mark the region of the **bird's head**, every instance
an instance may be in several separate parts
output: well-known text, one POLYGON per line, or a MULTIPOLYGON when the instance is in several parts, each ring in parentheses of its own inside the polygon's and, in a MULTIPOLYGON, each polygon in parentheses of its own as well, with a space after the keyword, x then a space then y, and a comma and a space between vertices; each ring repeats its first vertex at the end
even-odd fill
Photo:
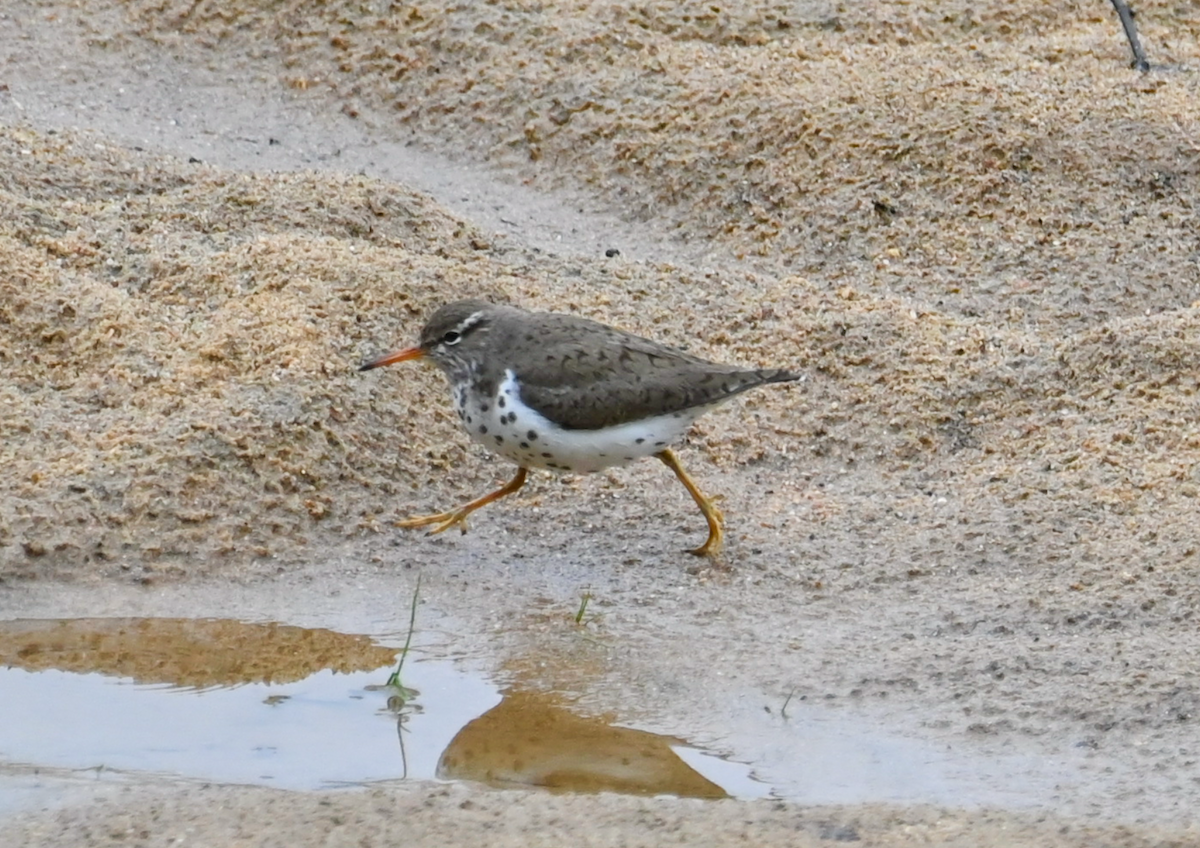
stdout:
POLYGON ((417 345, 387 354, 362 365, 359 370, 363 371, 400 362, 428 357, 449 374, 465 371, 481 359, 480 350, 498 310, 502 308, 488 302, 479 300, 463 300, 450 303, 438 308, 424 325, 417 345))

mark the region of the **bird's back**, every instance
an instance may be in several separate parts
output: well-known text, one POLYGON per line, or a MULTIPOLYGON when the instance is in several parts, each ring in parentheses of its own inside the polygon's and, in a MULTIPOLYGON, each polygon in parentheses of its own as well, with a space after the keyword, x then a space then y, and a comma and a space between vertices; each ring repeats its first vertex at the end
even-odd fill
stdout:
POLYGON ((513 371, 524 403, 564 429, 595 430, 656 416, 705 410, 756 386, 799 379, 799 375, 784 369, 750 369, 714 363, 626 332, 574 316, 527 313, 518 331, 504 338, 506 346, 521 349, 520 368, 513 371))

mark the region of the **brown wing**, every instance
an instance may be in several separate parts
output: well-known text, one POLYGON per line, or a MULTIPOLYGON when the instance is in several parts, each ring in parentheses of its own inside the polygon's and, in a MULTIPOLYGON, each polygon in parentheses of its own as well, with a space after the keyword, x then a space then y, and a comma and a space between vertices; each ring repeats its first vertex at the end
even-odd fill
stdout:
POLYGON ((554 321, 539 321, 526 326, 527 334, 511 342, 523 349, 520 361, 524 363, 516 372, 523 402, 546 417, 568 429, 596 429, 718 403, 741 392, 766 383, 794 380, 800 376, 781 369, 751 370, 716 364, 628 333, 582 319, 553 316, 554 321))

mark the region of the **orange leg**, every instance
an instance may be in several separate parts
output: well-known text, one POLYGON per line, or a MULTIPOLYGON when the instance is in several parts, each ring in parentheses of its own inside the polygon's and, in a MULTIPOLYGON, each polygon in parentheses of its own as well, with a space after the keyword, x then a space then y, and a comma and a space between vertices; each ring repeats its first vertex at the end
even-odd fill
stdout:
POLYGON ((429 535, 438 534, 458 524, 463 534, 467 532, 466 518, 474 511, 492 502, 512 494, 521 489, 525 482, 528 470, 521 466, 512 480, 503 487, 469 503, 456 510, 432 515, 414 517, 396 522, 396 526, 404 528, 416 528, 434 524, 438 525, 429 531, 429 535))
POLYGON ((689 552, 699 556, 714 556, 719 550, 723 541, 723 515, 716 506, 713 499, 708 498, 701 493, 694 482, 683 468, 673 451, 666 449, 655 455, 673 471, 686 488, 702 512, 708 524, 709 534, 707 541, 701 546, 689 552))

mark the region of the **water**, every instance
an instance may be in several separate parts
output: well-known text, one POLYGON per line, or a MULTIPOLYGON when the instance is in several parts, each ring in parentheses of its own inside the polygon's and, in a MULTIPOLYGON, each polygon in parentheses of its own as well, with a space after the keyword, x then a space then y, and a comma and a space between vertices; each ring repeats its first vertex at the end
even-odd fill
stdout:
POLYGON ((750 778, 749 768, 688 747, 687 742, 577 714, 554 692, 506 690, 463 663, 411 654, 402 673, 405 692, 385 685, 394 664, 356 670, 350 666, 399 653, 360 637, 320 630, 219 620, 156 619, 10 621, 0 626, 0 694, 0 763, 24 768, 0 781, 0 806, 17 806, 40 768, 64 772, 151 773, 173 778, 307 790, 354 786, 399 779, 467 779, 503 786, 542 786, 559 791, 609 791, 713 797, 766 795, 768 788, 750 778))
MULTIPOLYGON (((356 787, 395 780, 463 780, 503 787, 541 787, 555 792, 614 792, 711 798, 775 797, 812 804, 871 802, 1034 805, 1071 785, 1045 757, 984 757, 874 727, 832 708, 792 703, 788 716, 766 715, 754 693, 718 719, 721 731, 704 735, 732 758, 687 739, 665 736, 576 709, 567 695, 549 688, 536 672, 520 675, 520 685, 500 682, 477 670, 497 657, 448 658, 419 644, 403 666, 403 690, 387 685, 404 635, 389 634, 395 645, 336 630, 223 619, 117 618, 0 621, 0 749, 0 811, 58 800, 71 782, 151 774, 161 778, 310 790, 356 787)), ((453 646, 453 634, 438 637, 453 646)))

